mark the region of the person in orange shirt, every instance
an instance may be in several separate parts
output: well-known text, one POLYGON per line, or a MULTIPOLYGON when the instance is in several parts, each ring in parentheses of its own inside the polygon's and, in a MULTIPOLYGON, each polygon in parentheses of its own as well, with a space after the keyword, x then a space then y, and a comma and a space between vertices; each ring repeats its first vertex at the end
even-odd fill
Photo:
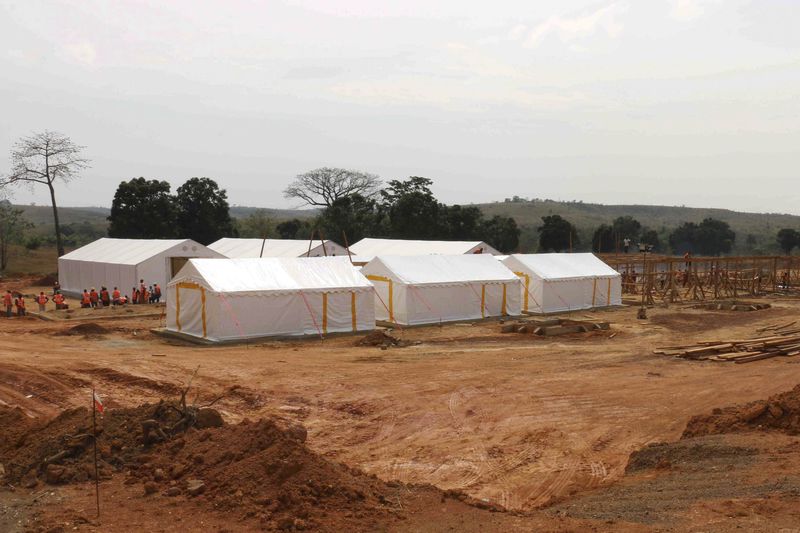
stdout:
POLYGON ((38 308, 39 312, 45 312, 46 310, 46 305, 49 300, 49 298, 43 293, 45 292, 40 292, 40 294, 36 299, 37 304, 38 302, 38 308))
POLYGON ((17 311, 17 315, 21 317, 26 315, 26 311, 24 298, 22 294, 20 293, 19 293, 15 303, 16 305, 17 311))
POLYGON ((102 302, 102 306, 105 307, 109 306, 111 302, 110 301, 110 297, 109 292, 105 286, 103 286, 102 288, 101 286, 100 297, 100 301, 102 302))
POLYGON ((81 300, 81 308, 87 308, 91 307, 91 298, 89 292, 85 289, 84 289, 81 300))
POLYGON ((53 296, 53 301, 57 310, 60 310, 65 309, 68 307, 65 303, 65 299, 63 295, 59 292, 55 292, 57 293, 53 296))
POLYGON ((7 319, 11 317, 13 313, 13 295, 9 289, 5 295, 4 294, 3 301, 3 305, 5 306, 7 319))
POLYGON ((157 283, 152 287, 154 287, 153 292, 153 300, 155 303, 159 303, 162 295, 162 292, 160 287, 157 283))
POLYGON ((114 287, 112 294, 112 301, 113 305, 120 305, 120 298, 121 294, 117 287, 114 287))
POLYGON ((95 288, 94 287, 90 290, 89 294, 90 300, 90 304, 92 308, 97 308, 98 304, 99 296, 95 288))
POLYGON ((150 303, 150 293, 147 287, 146 286, 140 296, 141 302, 142 303, 150 303))

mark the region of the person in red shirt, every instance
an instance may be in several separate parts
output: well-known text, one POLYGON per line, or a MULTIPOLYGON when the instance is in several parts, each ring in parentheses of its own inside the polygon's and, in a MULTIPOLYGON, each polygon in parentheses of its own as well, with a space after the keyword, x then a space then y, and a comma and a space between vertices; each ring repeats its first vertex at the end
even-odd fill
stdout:
POLYGON ((4 294, 3 301, 3 305, 5 306, 7 319, 11 317, 13 313, 13 295, 9 289, 5 295, 4 294))
POLYGON ((81 300, 81 308, 87 308, 91 307, 91 298, 89 292, 85 289, 84 289, 81 300))
POLYGON ((37 304, 38 302, 38 308, 39 312, 45 312, 46 310, 46 305, 49 300, 49 298, 43 293, 45 292, 40 292, 40 294, 36 299, 37 304))
POLYGON ((139 293, 139 302, 137 303, 145 304, 143 303, 148 303, 146 298, 145 297, 147 290, 147 288, 145 284, 143 279, 140 280, 139 293))
POLYGON ((19 293, 15 303, 16 305, 17 311, 17 315, 21 317, 26 315, 26 310, 25 303, 23 295, 19 293))
POLYGON ((159 303, 162 293, 160 286, 156 283, 153 287, 153 300, 155 303, 159 303))
POLYGON ((102 303, 103 307, 108 307, 110 304, 110 297, 109 292, 105 286, 103 286, 102 288, 101 286, 100 296, 100 300, 102 303))
POLYGON ((112 294, 112 301, 113 305, 120 305, 120 298, 121 294, 117 287, 114 287, 112 294))

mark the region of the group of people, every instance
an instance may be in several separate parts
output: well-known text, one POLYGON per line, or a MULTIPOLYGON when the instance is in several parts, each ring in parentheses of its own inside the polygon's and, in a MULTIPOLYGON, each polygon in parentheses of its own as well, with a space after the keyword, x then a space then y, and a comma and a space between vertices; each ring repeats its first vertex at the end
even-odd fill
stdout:
POLYGON ((161 289, 158 283, 148 286, 144 282, 144 280, 140 280, 139 287, 132 287, 131 296, 122 294, 118 287, 114 287, 113 291, 109 291, 105 286, 101 286, 101 290, 99 292, 93 287, 89 290, 84 289, 80 300, 82 308, 93 308, 124 305, 129 303, 136 304, 159 303, 161 298, 161 289))
POLYGON ((26 306, 24 296, 20 293, 13 294, 9 289, 3 297, 3 304, 5 308, 6 317, 10 318, 15 313, 13 313, 15 306, 17 316, 26 316, 26 306))

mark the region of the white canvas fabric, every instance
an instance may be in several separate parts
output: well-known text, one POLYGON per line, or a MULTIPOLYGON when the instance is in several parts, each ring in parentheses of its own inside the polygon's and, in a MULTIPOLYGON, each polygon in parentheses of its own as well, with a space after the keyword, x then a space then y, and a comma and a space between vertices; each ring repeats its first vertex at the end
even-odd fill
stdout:
POLYGON ((157 239, 128 239, 102 238, 64 255, 58 259, 59 281, 62 292, 73 295, 80 294, 85 289, 104 286, 111 290, 116 286, 124 294, 130 295, 131 288, 139 286, 139 280, 144 280, 148 286, 157 283, 163 288, 172 277, 173 258, 207 258, 222 257, 221 255, 190 239, 161 240, 157 239))
POLYGON ((431 255, 449 255, 482 254, 497 255, 501 253, 482 241, 447 241, 365 238, 350 246, 350 253, 354 255, 353 262, 366 263, 378 256, 408 256, 431 255))
POLYGON ((319 258, 258 258, 209 260, 191 259, 168 286, 167 329, 214 341, 235 340, 269 336, 292 336, 373 330, 375 326, 373 286, 344 256, 319 258))
POLYGON ((592 253, 552 253, 550 254, 514 254, 503 260, 503 264, 520 277, 522 310, 533 313, 551 313, 610 306, 621 304, 621 275, 592 253))
POLYGON ((407 325, 438 323, 452 321, 477 319, 495 316, 520 315, 520 293, 518 277, 490 255, 465 255, 382 256, 375 258, 363 267, 361 271, 375 286, 375 316, 379 320, 407 325))
POLYGON ((209 245, 209 248, 220 253, 224 256, 230 258, 291 257, 289 258, 304 257, 347 256, 347 250, 335 242, 327 240, 323 242, 319 240, 312 241, 309 248, 309 240, 269 239, 245 238, 223 238, 209 245))

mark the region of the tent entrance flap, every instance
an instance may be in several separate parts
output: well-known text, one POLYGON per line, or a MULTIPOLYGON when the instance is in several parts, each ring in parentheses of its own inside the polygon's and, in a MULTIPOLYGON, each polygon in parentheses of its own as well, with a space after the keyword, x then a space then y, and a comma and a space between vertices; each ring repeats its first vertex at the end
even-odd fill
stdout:
POLYGON ((185 330, 188 332, 196 334, 202 330, 202 337, 207 338, 206 297, 205 288, 195 283, 187 282, 181 282, 176 285, 176 327, 179 332, 185 330))
POLYGON ((529 309, 529 297, 530 277, 527 273, 517 271, 513 273, 524 280, 523 306, 523 311, 527 312, 529 309))
POLYGON ((170 280, 175 277, 183 266, 188 262, 189 258, 187 257, 168 257, 169 264, 170 280))
MULTIPOLYGON (((390 278, 382 276, 372 275, 366 275, 367 279, 374 282, 374 281, 383 282, 388 284, 388 308, 389 322, 395 322, 394 315, 393 288, 393 282, 390 278)), ((376 289, 377 292, 377 286, 376 289)))

